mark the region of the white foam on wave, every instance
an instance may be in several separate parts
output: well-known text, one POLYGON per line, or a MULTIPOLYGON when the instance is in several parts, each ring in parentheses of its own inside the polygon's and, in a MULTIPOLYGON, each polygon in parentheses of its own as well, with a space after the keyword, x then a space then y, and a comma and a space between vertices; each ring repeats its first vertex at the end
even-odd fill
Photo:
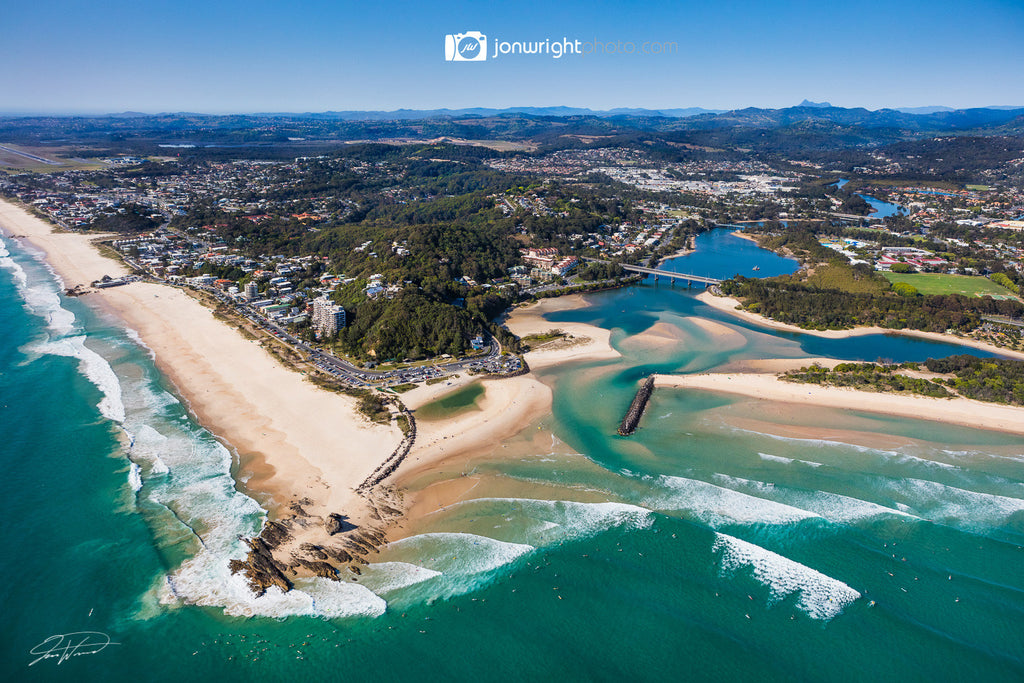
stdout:
POLYGON ((833 619, 848 605, 860 598, 861 594, 846 584, 809 567, 759 546, 716 531, 712 551, 720 554, 721 572, 723 576, 732 576, 745 567, 750 567, 754 578, 769 588, 771 597, 769 606, 773 605, 792 594, 800 593, 796 606, 813 618, 827 621, 833 619))
POLYGON ((406 586, 394 599, 403 603, 430 602, 437 599, 445 599, 477 590, 497 577, 500 571, 536 549, 531 545, 506 542, 470 533, 432 532, 406 538, 388 544, 382 552, 386 559, 416 566, 415 573, 406 580, 406 586), (436 573, 427 577, 423 570, 436 573))
POLYGON ((83 375, 100 390, 103 396, 98 405, 101 414, 108 419, 120 423, 125 421, 125 406, 123 402, 120 382, 110 365, 103 357, 85 345, 85 335, 65 337, 40 343, 34 347, 37 352, 47 354, 75 358, 79 360, 79 368, 83 375))
POLYGON ((923 465, 927 467, 931 467, 949 470, 960 470, 961 468, 957 465, 927 458, 923 458, 906 453, 898 453, 894 459, 898 462, 923 465))
POLYGON ((699 480, 663 475, 655 480, 666 492, 649 498, 644 504, 657 509, 686 512, 712 527, 730 524, 789 524, 813 518, 821 518, 819 514, 769 499, 744 493, 699 480))
POLYGON ((907 506, 923 518, 942 523, 952 523, 970 528, 980 525, 997 525, 1003 523, 1011 516, 1024 510, 1024 499, 969 490, 932 481, 908 478, 893 484, 894 494, 907 499, 907 506))
POLYGON ((155 360, 156 358, 155 352, 147 345, 136 330, 130 327, 124 327, 127 337, 138 346, 146 350, 151 360, 155 360))
POLYGON ((904 517, 914 517, 900 510, 861 499, 824 491, 811 491, 788 487, 721 474, 715 474, 715 480, 733 489, 743 489, 757 495, 770 496, 785 503, 816 514, 832 522, 847 524, 884 515, 894 515, 904 517))
POLYGON ((159 456, 155 456, 151 469, 151 475, 164 475, 169 473, 169 468, 159 456))
POLYGON ((1004 452, 998 453, 975 450, 958 450, 942 449, 943 453, 955 460, 968 460, 971 465, 975 464, 978 460, 1013 461, 1024 461, 1024 453, 1010 453, 1004 452))
POLYGON ((48 330, 54 335, 63 335, 70 334, 74 329, 75 315, 61 306, 61 297, 52 282, 48 283, 29 284, 28 275, 22 266, 9 256, 0 257, 0 266, 12 273, 16 287, 24 303, 25 308, 32 314, 43 318, 46 322, 48 330))
POLYGON ((615 502, 584 503, 572 501, 512 498, 479 498, 460 502, 451 507, 477 507, 496 506, 501 509, 501 514, 514 513, 514 519, 517 525, 524 520, 530 520, 521 531, 522 538, 516 540, 535 546, 546 546, 556 543, 590 536, 613 527, 626 527, 635 529, 648 528, 654 523, 653 511, 639 506, 615 502))
POLYGON ((774 440, 818 447, 837 448, 844 448, 864 453, 871 453, 886 456, 900 456, 904 454, 896 451, 881 449, 834 440, 793 437, 745 429, 737 427, 731 427, 732 431, 752 434, 769 438, 774 440))
POLYGON ((524 555, 536 549, 531 545, 505 542, 474 534, 454 532, 432 532, 406 538, 388 544, 388 549, 406 554, 410 553, 420 557, 419 565, 444 574, 475 575, 490 572, 513 562, 524 555))
POLYGON ((12 258, 10 253, 2 239, 0 239, 0 266, 11 273, 19 290, 27 286, 27 275, 23 268, 12 258))
POLYGON ((785 464, 792 464, 794 461, 794 459, 779 456, 758 452, 758 456, 764 461, 775 462, 785 464))
MULTIPOLYGON (((733 427, 732 429, 736 431, 764 436, 775 440, 796 443, 803 445, 826 448, 843 448, 861 453, 874 454, 893 461, 959 471, 960 466, 929 458, 916 456, 899 450, 886 450, 839 441, 824 439, 817 439, 793 437, 754 431, 733 427)), ((807 461, 799 461, 814 466, 820 466, 820 463, 814 463, 807 461)), ((764 454, 759 453, 763 458, 764 454)), ((946 453, 950 451, 940 451, 946 453)))
POLYGON ((0 266, 12 272, 17 287, 26 307, 31 313, 44 319, 49 333, 49 340, 32 346, 32 350, 38 353, 78 358, 81 373, 104 394, 98 406, 104 417, 119 423, 125 420, 125 411, 121 396, 121 386, 108 362, 101 356, 84 345, 86 337, 82 335, 70 336, 75 329, 75 314, 62 307, 60 294, 56 286, 62 283, 59 277, 45 261, 42 254, 35 253, 35 258, 48 269, 52 277, 51 281, 30 284, 25 269, 12 258, 4 243, 0 248, 0 266))
POLYGON ((441 575, 441 572, 405 562, 381 562, 367 565, 363 568, 359 581, 363 585, 378 595, 389 593, 418 584, 441 575))
POLYGON ((307 616, 327 618, 374 617, 382 615, 387 609, 384 600, 362 585, 317 577, 295 581, 293 590, 284 592, 275 586, 269 588, 261 597, 255 597, 243 576, 220 571, 215 565, 226 564, 205 562, 202 554, 184 564, 180 570, 168 579, 169 592, 160 597, 164 604, 180 599, 190 604, 219 607, 229 616, 284 618, 294 616, 307 616), (204 579, 197 579, 196 575, 212 571, 212 575, 204 579), (194 582, 198 582, 200 590, 193 592, 194 582))
POLYGON ((46 266, 52 277, 52 281, 29 285, 28 273, 11 255, 5 244, 0 239, 0 266, 10 272, 27 309, 32 313, 45 319, 49 330, 58 335, 68 334, 73 330, 74 314, 62 307, 58 288, 52 285, 62 286, 62 281, 56 273, 43 259, 43 255, 36 253, 35 257, 42 265, 46 266))
POLYGON ((150 475, 163 475, 169 473, 169 468, 159 455, 162 450, 169 447, 170 440, 148 424, 141 424, 137 429, 137 434, 133 437, 132 450, 133 458, 145 460, 149 466, 150 475))
POLYGON ((143 485, 143 481, 141 475, 141 468, 136 463, 132 462, 130 465, 128 477, 129 484, 134 492, 140 491, 143 485))
POLYGON ((761 452, 757 452, 759 458, 767 462, 773 462, 783 464, 792 464, 797 463, 815 468, 822 467, 821 463, 810 461, 779 456, 761 452))

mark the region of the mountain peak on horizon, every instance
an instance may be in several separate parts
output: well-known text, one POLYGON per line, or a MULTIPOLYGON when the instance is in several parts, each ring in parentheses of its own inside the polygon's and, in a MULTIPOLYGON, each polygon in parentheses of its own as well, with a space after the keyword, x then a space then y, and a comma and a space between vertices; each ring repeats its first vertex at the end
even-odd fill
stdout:
POLYGON ((829 102, 825 101, 821 102, 815 102, 805 99, 797 106, 803 107, 822 108, 831 108, 832 106, 829 102))

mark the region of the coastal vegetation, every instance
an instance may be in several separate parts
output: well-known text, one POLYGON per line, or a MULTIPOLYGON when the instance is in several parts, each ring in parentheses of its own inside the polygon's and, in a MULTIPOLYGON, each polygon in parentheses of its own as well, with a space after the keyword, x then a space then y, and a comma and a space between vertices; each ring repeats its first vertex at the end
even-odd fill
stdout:
POLYGON ((1003 359, 981 358, 969 355, 958 355, 940 359, 929 359, 924 364, 928 371, 950 375, 946 380, 947 385, 955 389, 960 395, 977 400, 1024 406, 1024 361, 1003 359))
POLYGON ((945 398, 953 396, 943 385, 930 379, 908 376, 904 371, 916 368, 916 364, 905 364, 894 366, 869 363, 843 363, 830 370, 820 366, 811 366, 781 374, 780 379, 792 382, 816 384, 824 386, 847 387, 863 391, 916 394, 938 398, 945 398))
POLYGON ((866 391, 915 394, 939 398, 946 398, 956 395, 976 400, 1024 407, 1024 361, 975 357, 971 355, 958 355, 942 359, 929 359, 922 363, 910 362, 899 364, 855 363, 841 363, 830 369, 815 365, 784 373, 779 377, 785 381, 851 388, 866 391))
POLYGON ((1024 305, 1017 301, 994 299, 990 297, 969 297, 958 294, 940 295, 901 296, 896 292, 851 292, 832 287, 818 287, 812 284, 793 282, 785 278, 753 279, 738 276, 721 284, 721 292, 742 300, 744 310, 759 314, 780 322, 796 325, 805 329, 826 330, 849 329, 858 326, 877 326, 889 329, 908 329, 942 333, 951 330, 962 332, 974 331, 983 324, 983 316, 999 316, 1018 318, 1024 315, 1024 305))

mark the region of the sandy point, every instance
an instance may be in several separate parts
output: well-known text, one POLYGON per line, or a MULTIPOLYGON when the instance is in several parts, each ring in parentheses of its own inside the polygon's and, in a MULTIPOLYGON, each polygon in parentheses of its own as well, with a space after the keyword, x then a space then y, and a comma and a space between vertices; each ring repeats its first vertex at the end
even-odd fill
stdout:
POLYGON ((524 356, 531 368, 536 370, 571 361, 615 360, 622 356, 612 347, 610 341, 611 331, 584 323, 570 322, 552 322, 543 317, 550 313, 585 308, 590 305, 582 295, 569 295, 561 297, 542 300, 513 310, 504 324, 510 331, 520 337, 543 334, 553 330, 559 330, 572 337, 550 343, 539 345, 524 356))
POLYGON ((655 387, 702 390, 738 395, 761 400, 883 414, 940 422, 983 429, 1024 434, 1024 408, 982 402, 964 398, 936 398, 921 396, 862 391, 843 387, 830 387, 784 381, 773 373, 703 373, 687 375, 656 375, 655 387))

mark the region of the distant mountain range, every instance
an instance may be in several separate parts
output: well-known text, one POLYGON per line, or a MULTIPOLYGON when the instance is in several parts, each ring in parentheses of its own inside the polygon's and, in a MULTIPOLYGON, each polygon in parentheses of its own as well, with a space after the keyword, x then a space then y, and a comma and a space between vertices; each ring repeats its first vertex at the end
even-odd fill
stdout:
POLYGON ((562 118, 586 118, 634 120, 651 120, 676 119, 681 128, 763 127, 770 128, 795 125, 805 122, 827 122, 842 126, 861 126, 871 128, 896 128, 910 131, 967 129, 1002 125, 1024 115, 1024 107, 985 107, 962 109, 939 106, 870 110, 863 108, 834 107, 830 103, 805 100, 798 106, 778 109, 748 108, 737 110, 716 110, 697 107, 656 109, 636 108, 620 108, 604 110, 558 106, 547 107, 476 108, 423 110, 403 109, 392 111, 334 111, 298 114, 293 113, 261 114, 256 116, 284 117, 328 121, 407 121, 437 119, 487 118, 517 116, 562 118))
MULTIPOLYGON (((840 124, 876 126, 880 124, 918 128, 923 121, 905 117, 935 117, 937 121, 957 122, 954 127, 971 127, 969 121, 977 121, 979 125, 990 125, 994 121, 1013 119, 1004 112, 1021 112, 1024 106, 991 106, 963 109, 957 109, 940 105, 875 109, 835 107, 828 102, 815 102, 805 98, 798 106, 775 109, 750 107, 736 110, 709 109, 700 107, 652 109, 646 108, 616 108, 604 110, 563 106, 541 107, 408 109, 363 111, 355 110, 316 112, 272 112, 226 115, 245 118, 269 117, 273 118, 351 121, 405 121, 447 118, 484 118, 515 115, 539 117, 653 118, 686 119, 699 117, 706 122, 716 121, 721 125, 788 125, 801 120, 829 120, 840 124)), ((31 114, 19 112, 0 113, 3 118, 54 116, 60 118, 159 119, 171 117, 199 117, 218 116, 196 112, 169 112, 154 114, 130 111, 102 115, 48 114, 31 114)))
MULTIPOLYGON (((487 117, 514 114, 553 117, 590 116, 601 117, 629 116, 683 118, 703 114, 720 113, 724 111, 697 107, 687 108, 673 108, 656 110, 639 108, 618 108, 607 110, 598 110, 561 106, 552 107, 514 107, 501 109, 489 108, 438 109, 428 110, 401 109, 392 111, 359 111, 353 110, 303 114, 300 116, 325 119, 350 120, 409 120, 444 117, 487 117)), ((297 116, 293 113, 264 114, 271 116, 297 116)))
POLYGON ((586 145, 598 140, 632 144, 641 141, 715 149, 763 149, 774 153, 876 146, 946 135, 1024 137, 1024 108, 992 107, 957 109, 941 106, 875 110, 836 107, 827 102, 802 101, 798 106, 775 109, 749 108, 727 111, 698 108, 620 108, 601 111, 570 107, 534 107, 372 111, 345 111, 217 115, 181 112, 154 115, 129 112, 99 116, 0 116, 0 141, 38 144, 64 140, 115 142, 144 141, 148 144, 185 142, 190 144, 267 146, 334 141, 405 139, 528 140, 539 146, 586 145))

